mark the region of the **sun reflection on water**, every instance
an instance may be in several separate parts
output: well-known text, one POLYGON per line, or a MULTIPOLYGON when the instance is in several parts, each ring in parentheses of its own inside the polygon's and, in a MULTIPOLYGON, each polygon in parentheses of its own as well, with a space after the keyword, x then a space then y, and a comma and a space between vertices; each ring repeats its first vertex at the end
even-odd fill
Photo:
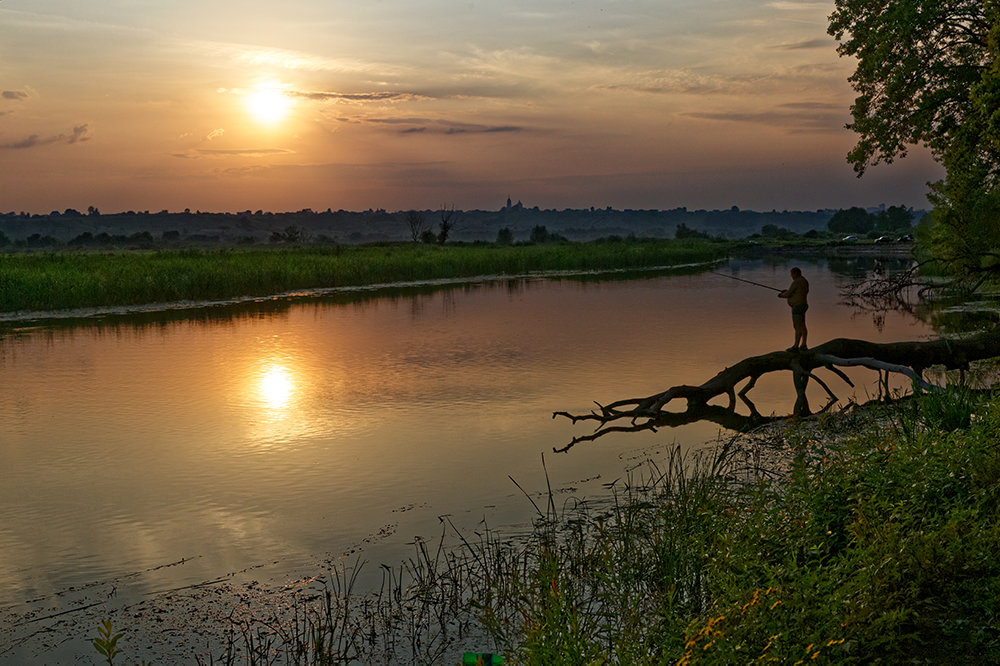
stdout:
POLYGON ((284 366, 273 365, 265 369, 260 379, 259 386, 260 397, 265 404, 273 410, 281 410, 287 407, 295 388, 291 372, 284 366))

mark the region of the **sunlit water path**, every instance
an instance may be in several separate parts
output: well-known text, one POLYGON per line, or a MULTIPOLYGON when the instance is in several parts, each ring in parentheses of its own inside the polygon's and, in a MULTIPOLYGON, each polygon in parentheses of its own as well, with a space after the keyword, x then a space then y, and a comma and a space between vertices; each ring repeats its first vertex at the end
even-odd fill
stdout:
MULTIPOLYGON (((43 624, 36 619, 96 603, 123 603, 232 574, 273 580, 304 575, 356 551, 374 562, 402 560, 415 536, 437 537, 442 513, 466 530, 485 520, 496 529, 529 522, 533 508, 508 477, 534 492, 545 488, 542 454, 554 489, 597 494, 633 463, 677 443, 688 448, 716 438, 718 427, 707 423, 653 433, 613 435, 558 456, 551 452, 585 427, 550 418, 553 410, 587 411, 594 401, 647 395, 680 383, 698 384, 743 357, 786 347, 792 342, 788 307, 770 291, 705 273, 624 280, 524 279, 435 289, 419 288, 139 317, 112 317, 66 325, 24 326, 0 330, 0 623, 3 660, 46 659, 83 643, 24 639, 43 624)), ((808 318, 812 346, 837 336, 884 341, 918 339, 930 332, 912 317, 890 312, 881 329, 838 303, 838 276, 825 261, 799 261, 812 285, 808 318)), ((760 283, 787 286, 789 262, 740 261, 723 270, 760 283)), ((791 378, 762 380, 753 393, 761 412, 790 409, 791 378)), ((92 636, 101 604, 66 615, 64 627, 92 636)), ((840 274, 864 269, 845 260, 840 274)), ((876 381, 861 371, 862 392, 876 381)))

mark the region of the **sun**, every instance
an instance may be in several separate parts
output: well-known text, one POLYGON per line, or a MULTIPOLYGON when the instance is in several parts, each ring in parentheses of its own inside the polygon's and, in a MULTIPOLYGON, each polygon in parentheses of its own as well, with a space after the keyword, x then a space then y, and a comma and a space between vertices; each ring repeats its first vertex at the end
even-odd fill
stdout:
POLYGON ((293 100, 276 84, 264 84, 256 87, 249 93, 246 99, 247 109, 252 117, 260 123, 270 125, 278 124, 287 117, 293 104, 293 100))

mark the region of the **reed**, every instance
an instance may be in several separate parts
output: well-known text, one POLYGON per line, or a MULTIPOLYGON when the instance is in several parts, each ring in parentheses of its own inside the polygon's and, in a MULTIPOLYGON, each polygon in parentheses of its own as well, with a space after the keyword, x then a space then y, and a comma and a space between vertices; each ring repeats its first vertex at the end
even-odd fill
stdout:
POLYGON ((273 618, 250 614, 233 625, 227 645, 214 654, 195 656, 199 663, 247 664, 458 663, 464 650, 501 653, 509 664, 812 663, 904 663, 918 655, 929 663, 1000 663, 1000 565, 995 556, 1000 524, 1000 398, 955 390, 917 398, 902 406, 885 406, 727 441, 697 454, 671 450, 665 459, 647 461, 610 486, 607 496, 558 504, 551 489, 527 495, 538 514, 529 533, 499 536, 485 526, 468 536, 444 522, 439 543, 416 541, 414 556, 396 567, 382 565, 382 586, 374 593, 353 588, 362 562, 324 574, 313 591, 273 618))
POLYGON ((964 388, 919 397, 908 406, 883 408, 792 430, 773 444, 786 448, 787 473, 766 462, 769 445, 750 446, 734 441, 705 456, 688 459, 675 450, 664 465, 649 463, 645 479, 630 479, 605 509, 577 508, 554 528, 539 528, 522 559, 528 563, 525 574, 500 581, 480 617, 513 661, 526 664, 571 663, 746 663, 757 660, 791 664, 812 662, 901 663, 920 655, 931 663, 997 662, 1000 658, 1000 565, 993 554, 1000 535, 1000 401, 994 396, 973 396, 964 388))
POLYGON ((576 271, 645 268, 721 259, 728 245, 701 241, 625 241, 598 243, 574 243, 516 246, 468 245, 439 246, 415 245, 354 246, 98 253, 77 252, 0 254, 0 312, 35 311, 187 301, 223 300, 244 297, 263 297, 292 291, 482 276, 521 275, 536 271, 576 271))

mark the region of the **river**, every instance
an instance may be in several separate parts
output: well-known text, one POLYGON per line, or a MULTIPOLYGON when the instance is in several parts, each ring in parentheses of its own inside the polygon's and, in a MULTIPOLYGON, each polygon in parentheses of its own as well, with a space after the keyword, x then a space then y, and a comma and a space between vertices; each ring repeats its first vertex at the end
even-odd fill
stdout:
MULTIPOLYGON (((788 307, 771 291, 704 272, 690 275, 649 273, 622 279, 528 277, 448 286, 409 286, 173 312, 14 324, 0 331, 0 503, 0 663, 47 662, 81 650, 101 619, 130 604, 211 580, 281 582, 353 556, 390 564, 405 557, 415 536, 435 539, 445 513, 461 529, 474 529, 483 519, 493 528, 514 530, 529 521, 535 509, 510 478, 532 493, 552 487, 576 495, 599 493, 630 466, 676 444, 695 448, 718 437, 718 426, 701 423, 656 433, 614 434, 559 455, 551 452, 588 428, 550 417, 554 410, 585 411, 598 402, 647 395, 681 383, 698 384, 743 357, 788 347, 792 336, 788 307)), ((796 260, 811 283, 810 345, 841 336, 884 342, 925 338, 931 330, 908 314, 890 312, 882 322, 839 303, 838 287, 849 273, 867 269, 865 261, 796 260)), ((791 261, 735 260, 715 270, 777 287, 787 286, 791 261)), ((762 414, 791 410, 791 377, 763 379, 752 394, 762 414)), ((876 374, 858 370, 860 398, 875 390, 876 374)))

